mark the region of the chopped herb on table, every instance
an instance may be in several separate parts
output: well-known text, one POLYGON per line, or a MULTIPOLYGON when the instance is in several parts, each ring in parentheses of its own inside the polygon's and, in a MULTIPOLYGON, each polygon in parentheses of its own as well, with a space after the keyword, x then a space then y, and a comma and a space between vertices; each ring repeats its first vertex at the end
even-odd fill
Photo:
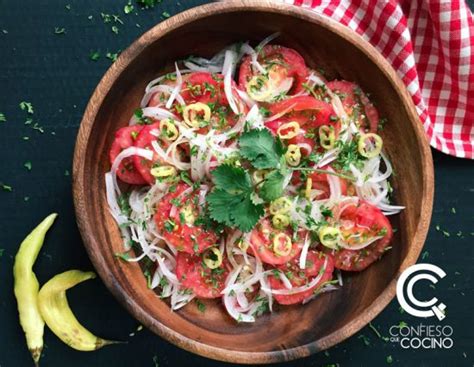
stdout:
POLYGON ((7 121, 5 115, 2 113, 0 113, 0 122, 6 122, 7 121))
POLYGON ((65 28, 61 27, 55 27, 54 30, 54 34, 59 35, 64 35, 66 32, 65 28))
POLYGON ((3 191, 12 192, 13 190, 12 186, 5 184, 1 182, 0 183, 0 187, 1 187, 3 191))
POLYGON ((24 167, 29 171, 33 170, 32 169, 32 165, 31 161, 27 161, 24 163, 24 167))
POLYGON ((96 61, 99 60, 100 56, 100 52, 98 51, 91 51, 91 52, 89 56, 89 57, 92 61, 96 61))
POLYGON ((386 358, 386 362, 389 364, 393 363, 393 357, 390 355, 389 354, 386 358))
POLYGON ((107 52, 106 57, 108 59, 112 61, 113 62, 115 62, 117 60, 119 53, 120 52, 115 53, 107 52))
POLYGON ((34 114, 34 109, 32 103, 23 101, 21 102, 20 102, 19 106, 21 110, 25 111, 29 114, 34 114))
POLYGON ((136 0, 137 4, 139 4, 142 8, 149 9, 147 8, 152 8, 157 4, 162 2, 162 0, 136 0))
POLYGON ((131 1, 129 1, 124 7, 124 13, 126 14, 130 14, 132 11, 133 13, 134 7, 131 3, 131 1))

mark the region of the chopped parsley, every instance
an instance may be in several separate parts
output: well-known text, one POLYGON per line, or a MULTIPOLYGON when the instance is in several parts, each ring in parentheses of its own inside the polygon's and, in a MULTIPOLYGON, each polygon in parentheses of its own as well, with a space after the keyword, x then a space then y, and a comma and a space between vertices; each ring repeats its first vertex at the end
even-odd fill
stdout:
POLYGON ((120 51, 115 53, 107 52, 106 54, 106 58, 112 61, 113 62, 115 62, 117 59, 120 52, 120 51))
POLYGON ((21 102, 20 102, 19 106, 21 110, 26 111, 29 115, 34 114, 34 109, 32 103, 23 101, 21 102))
POLYGON ((161 1, 163 0, 136 0, 137 4, 139 4, 142 8, 149 9, 147 8, 152 8, 159 3, 163 2, 161 1))
POLYGON ((0 122, 6 122, 7 121, 5 115, 2 113, 0 113, 0 122))
POLYGON ((170 15, 167 11, 163 11, 162 14, 163 18, 167 19, 168 17, 169 19, 170 15))
POLYGON ((127 253, 125 252, 123 253, 115 253, 114 255, 115 257, 127 262, 129 261, 130 257, 131 256, 127 253))
POLYGON ((134 7, 131 3, 131 1, 129 1, 124 7, 124 13, 126 14, 130 14, 132 11, 133 13, 134 7))
POLYGON ((33 170, 32 169, 32 165, 31 161, 27 161, 24 163, 24 167, 29 171, 33 170))
POLYGON ((0 183, 0 187, 1 187, 3 191, 10 192, 14 191, 13 190, 12 186, 5 184, 1 182, 0 183))
POLYGON ((91 51, 89 55, 89 58, 93 61, 98 61, 100 57, 100 52, 98 51, 91 51))
POLYGON ((201 301, 202 300, 196 299, 196 303, 198 310, 202 313, 204 313, 206 309, 206 305, 201 301))
POLYGON ((58 35, 62 35, 66 34, 66 32, 65 28, 61 27, 55 27, 54 30, 54 34, 58 35))

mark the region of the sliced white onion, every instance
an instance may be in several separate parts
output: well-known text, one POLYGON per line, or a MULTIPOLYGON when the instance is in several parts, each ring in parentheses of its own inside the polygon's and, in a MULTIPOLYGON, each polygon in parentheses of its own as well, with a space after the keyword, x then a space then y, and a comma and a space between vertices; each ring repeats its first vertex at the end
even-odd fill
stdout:
POLYGON ((183 79, 180 71, 178 67, 177 63, 175 63, 176 73, 176 83, 168 100, 165 106, 168 109, 170 109, 173 103, 177 96, 180 92, 182 87, 183 79))

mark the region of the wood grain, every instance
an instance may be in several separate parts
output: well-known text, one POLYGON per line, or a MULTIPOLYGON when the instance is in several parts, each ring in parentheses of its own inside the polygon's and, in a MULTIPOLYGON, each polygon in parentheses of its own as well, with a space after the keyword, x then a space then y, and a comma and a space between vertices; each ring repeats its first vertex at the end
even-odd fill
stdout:
POLYGON ((298 8, 266 1, 228 1, 206 5, 189 10, 159 24, 135 41, 110 68, 97 87, 86 109, 77 138, 74 159, 73 186, 75 207, 79 228, 89 255, 99 274, 112 293, 143 325, 175 344, 189 351, 218 360, 251 364, 280 362, 303 357, 330 347, 354 334, 374 318, 394 298, 396 281, 400 273, 417 260, 425 240, 432 212, 434 179, 430 149, 413 104, 403 84, 385 59, 358 35, 331 20, 298 8), (230 43, 243 40, 258 41, 276 31, 281 32, 278 43, 295 48, 302 53, 310 66, 322 66, 332 76, 355 81, 371 94, 381 114, 389 121, 383 133, 387 153, 391 158, 397 175, 394 180, 397 202, 407 208, 393 223, 398 230, 392 250, 368 270, 358 274, 345 274, 345 285, 341 291, 325 294, 308 305, 281 308, 250 325, 237 324, 227 316, 219 301, 208 301, 206 313, 199 313, 193 304, 178 312, 171 312, 167 304, 149 290, 138 265, 119 262, 112 254, 122 251, 122 243, 118 229, 108 211, 105 195, 104 173, 109 169, 107 155, 116 129, 126 124, 140 101, 146 83, 169 68, 175 60, 191 55, 209 56, 230 43))

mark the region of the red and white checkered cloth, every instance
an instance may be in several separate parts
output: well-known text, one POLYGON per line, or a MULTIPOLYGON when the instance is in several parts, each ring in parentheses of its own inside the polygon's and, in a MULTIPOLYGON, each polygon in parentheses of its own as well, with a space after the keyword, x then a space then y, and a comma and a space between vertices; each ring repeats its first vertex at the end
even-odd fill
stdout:
POLYGON ((279 0, 286 3, 305 7, 327 16, 351 28, 377 48, 392 65, 406 85, 412 97, 429 138, 432 146, 444 152, 455 156, 474 159, 474 20, 471 12, 463 0, 328 0, 279 0))

